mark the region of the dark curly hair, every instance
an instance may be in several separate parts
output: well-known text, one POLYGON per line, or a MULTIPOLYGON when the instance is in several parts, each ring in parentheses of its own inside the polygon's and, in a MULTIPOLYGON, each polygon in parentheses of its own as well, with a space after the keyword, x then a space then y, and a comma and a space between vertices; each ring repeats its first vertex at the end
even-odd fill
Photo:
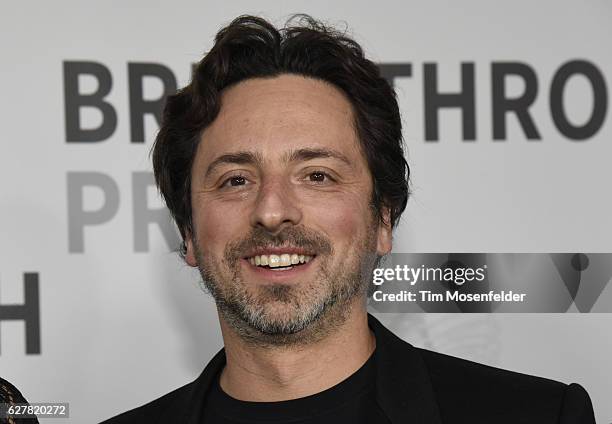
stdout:
POLYGON ((390 222, 383 222, 394 227, 407 204, 409 168, 403 154, 401 118, 394 90, 386 79, 382 77, 376 64, 366 58, 360 45, 345 34, 318 21, 307 15, 294 15, 280 31, 262 18, 244 15, 237 18, 217 33, 214 46, 195 67, 190 84, 167 98, 160 129, 153 148, 153 165, 157 185, 184 239, 187 231, 192 232, 192 217, 190 192, 192 164, 203 130, 212 123, 219 113, 223 90, 241 81, 252 78, 267 78, 285 74, 295 74, 321 80, 331 84, 343 92, 352 105, 357 133, 373 178, 372 204, 378 219, 382 220, 382 207, 390 210, 390 222))

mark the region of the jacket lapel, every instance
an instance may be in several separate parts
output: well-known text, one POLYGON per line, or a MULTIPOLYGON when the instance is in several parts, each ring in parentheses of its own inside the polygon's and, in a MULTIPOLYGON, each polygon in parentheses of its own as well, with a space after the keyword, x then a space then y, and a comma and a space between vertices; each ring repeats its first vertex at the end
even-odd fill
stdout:
POLYGON ((441 424, 441 419, 433 390, 425 363, 416 349, 384 327, 376 318, 368 313, 368 323, 376 337, 376 357, 377 371, 376 384, 377 400, 380 406, 387 415, 393 424, 441 424))
POLYGON ((179 396, 171 406, 167 408, 156 418, 154 422, 159 423, 172 423, 201 424, 203 419, 203 409, 207 392, 215 381, 216 377, 226 363, 225 351, 222 348, 211 360, 197 379, 187 386, 187 390, 179 396))

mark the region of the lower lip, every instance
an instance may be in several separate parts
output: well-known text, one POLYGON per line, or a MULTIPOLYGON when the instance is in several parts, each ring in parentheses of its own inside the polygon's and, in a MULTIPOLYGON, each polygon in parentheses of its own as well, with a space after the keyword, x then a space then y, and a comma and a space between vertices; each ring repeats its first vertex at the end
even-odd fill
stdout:
POLYGON ((272 268, 264 267, 253 265, 246 259, 242 259, 245 266, 252 272, 261 278, 273 282, 279 281, 286 282, 291 279, 299 276, 310 269, 312 263, 316 260, 316 256, 308 262, 298 265, 294 265, 290 268, 286 269, 272 268))

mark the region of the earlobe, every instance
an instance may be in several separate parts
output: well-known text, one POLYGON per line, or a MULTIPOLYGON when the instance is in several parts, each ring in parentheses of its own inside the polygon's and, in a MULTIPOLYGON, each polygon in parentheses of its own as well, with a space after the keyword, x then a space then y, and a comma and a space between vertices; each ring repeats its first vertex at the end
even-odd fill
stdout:
POLYGON ((184 249, 183 248, 185 262, 189 265, 193 267, 198 267, 197 261, 197 257, 196 257, 194 245, 191 233, 187 232, 185 236, 185 240, 183 241, 184 249))
POLYGON ((381 256, 388 254, 392 249, 392 230, 390 218, 390 212, 388 208, 382 208, 381 219, 378 226, 377 243, 377 253, 381 256))

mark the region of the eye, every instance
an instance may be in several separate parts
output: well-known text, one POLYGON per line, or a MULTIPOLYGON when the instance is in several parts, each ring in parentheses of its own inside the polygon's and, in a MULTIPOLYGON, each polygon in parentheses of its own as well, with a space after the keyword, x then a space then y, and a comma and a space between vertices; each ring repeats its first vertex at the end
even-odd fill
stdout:
POLYGON ((242 175, 234 175, 224 180, 221 186, 222 188, 231 187, 243 186, 247 184, 247 178, 242 175))
POLYGON ((308 177, 309 181, 316 183, 323 183, 331 181, 335 181, 334 180, 328 173, 321 171, 313 171, 308 174, 308 177))

